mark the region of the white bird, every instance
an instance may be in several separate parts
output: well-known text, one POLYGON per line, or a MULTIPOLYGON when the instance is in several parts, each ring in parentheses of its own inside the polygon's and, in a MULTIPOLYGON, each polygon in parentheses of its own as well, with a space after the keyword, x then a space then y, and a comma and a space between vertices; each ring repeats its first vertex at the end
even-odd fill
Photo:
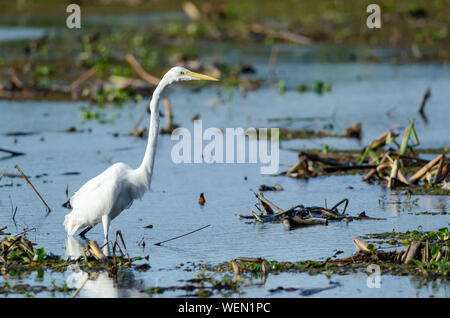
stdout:
POLYGON ((178 81, 201 80, 209 80, 218 81, 215 78, 190 71, 185 68, 176 66, 172 68, 166 73, 157 86, 154 92, 149 106, 151 114, 148 141, 144 157, 141 164, 136 170, 123 163, 116 163, 97 176, 85 183, 69 200, 72 211, 66 215, 64 223, 65 228, 68 235, 72 236, 80 229, 85 228, 80 235, 82 236, 95 225, 102 221, 105 240, 107 240, 110 223, 116 217, 124 210, 130 207, 135 199, 141 198, 147 189, 150 189, 151 180, 153 172, 159 126, 159 115, 158 104, 161 93, 168 85, 178 81))

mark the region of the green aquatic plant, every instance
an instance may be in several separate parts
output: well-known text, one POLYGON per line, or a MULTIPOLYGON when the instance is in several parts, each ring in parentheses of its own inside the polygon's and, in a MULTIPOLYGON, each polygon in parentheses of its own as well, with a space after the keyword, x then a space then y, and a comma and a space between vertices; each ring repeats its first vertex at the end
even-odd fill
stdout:
POLYGON ((276 85, 277 90, 280 95, 284 94, 286 91, 286 82, 283 80, 281 80, 277 82, 276 85))
POLYGON ((327 82, 320 81, 316 81, 309 84, 299 84, 296 86, 296 90, 301 93, 309 91, 312 91, 321 94, 325 92, 330 92, 331 90, 331 84, 327 82))
POLYGON ((33 73, 37 76, 40 77, 44 77, 49 76, 52 72, 52 67, 49 65, 41 65, 43 66, 36 67, 33 73))
POLYGON ((409 124, 405 130, 402 142, 398 152, 400 155, 404 155, 406 152, 408 147, 414 147, 419 145, 420 143, 414 128, 414 120, 411 120, 409 124), (413 136, 416 144, 408 145, 412 133, 413 136))
POLYGON ((81 110, 80 117, 84 120, 96 119, 100 119, 102 115, 103 114, 99 111, 90 109, 89 108, 85 106, 81 106, 81 110))

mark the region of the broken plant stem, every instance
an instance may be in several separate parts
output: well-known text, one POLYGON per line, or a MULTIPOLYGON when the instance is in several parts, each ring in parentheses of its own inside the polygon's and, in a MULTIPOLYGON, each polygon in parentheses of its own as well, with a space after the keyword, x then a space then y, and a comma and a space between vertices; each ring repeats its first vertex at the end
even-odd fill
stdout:
POLYGON ((273 214, 273 212, 271 209, 275 209, 275 210, 280 213, 285 211, 283 210, 270 201, 264 197, 262 193, 255 194, 255 196, 260 200, 263 205, 263 206, 268 214, 273 214), (270 210, 267 209, 267 206, 271 208, 270 210), (271 211, 272 213, 270 213, 271 211))
MULTIPOLYGON (((116 244, 118 241, 118 237, 120 237, 122 243, 126 253, 128 257, 128 260, 131 264, 131 258, 125 244, 122 234, 120 230, 117 230, 116 235, 116 244)), ((120 246, 119 247, 120 249, 120 246)))
POLYGON ((444 155, 442 154, 440 155, 439 155, 432 160, 430 161, 423 167, 412 176, 408 181, 409 183, 414 184, 420 179, 440 161, 444 155))
POLYGON ((166 243, 166 242, 174 240, 188 235, 201 230, 210 226, 210 224, 205 226, 204 226, 200 228, 187 233, 173 238, 171 238, 167 240, 156 243, 153 245, 160 246, 161 246, 162 243, 166 243))
POLYGON ((70 90, 72 91, 76 90, 79 86, 80 84, 89 79, 96 74, 97 70, 97 68, 98 67, 94 66, 91 68, 86 72, 82 74, 70 85, 70 90))
POLYGON ((160 80, 156 77, 149 74, 144 70, 136 59, 132 54, 128 53, 126 57, 127 62, 131 65, 136 72, 142 79, 155 86, 159 85, 160 80))
POLYGON ((87 277, 86 278, 77 290, 72 294, 71 298, 75 298, 79 293, 85 285, 89 279, 89 276, 87 277))
POLYGON ((419 109, 419 113, 423 116, 424 116, 424 109, 427 101, 430 97, 431 95, 431 91, 428 87, 424 95, 419 109))
POLYGON ((2 259, 5 264, 7 263, 7 255, 8 255, 7 253, 12 246, 22 238, 22 236, 17 236, 15 240, 8 246, 6 248, 2 253, 1 256, 2 259))
POLYGON ((106 257, 99 247, 95 240, 91 240, 88 245, 88 249, 91 254, 95 257, 100 260, 105 260, 106 258, 106 257))
POLYGON ((18 165, 15 165, 15 167, 21 174, 25 179, 27 182, 32 188, 39 198, 43 203, 47 209, 49 214, 51 211, 50 207, 48 206, 42 197, 36 189, 25 175, 19 167, 18 165))

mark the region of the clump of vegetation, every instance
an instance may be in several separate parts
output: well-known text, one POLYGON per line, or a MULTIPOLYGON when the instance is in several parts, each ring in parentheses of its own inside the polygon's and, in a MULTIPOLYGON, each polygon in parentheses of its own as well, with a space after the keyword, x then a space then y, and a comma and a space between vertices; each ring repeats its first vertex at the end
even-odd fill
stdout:
POLYGON ((67 270, 70 265, 77 264, 83 270, 89 271, 96 270, 109 270, 113 269, 117 270, 117 267, 128 267, 132 265, 132 259, 127 259, 123 256, 106 257, 100 261, 99 258, 86 247, 84 254, 77 259, 63 259, 59 256, 55 255, 51 253, 47 254, 43 248, 35 248, 33 244, 23 236, 7 236, 0 242, 0 253, 1 257, 0 268, 2 273, 7 273, 10 275, 18 275, 35 271, 46 270, 50 270, 56 272, 63 272, 67 270), (115 260, 113 264, 113 257, 115 260))
POLYGON ((317 81, 310 84, 298 84, 296 88, 298 92, 302 93, 308 91, 313 91, 319 94, 321 94, 325 92, 330 92, 331 90, 331 84, 327 82, 319 81, 317 81))
POLYGON ((442 228, 437 231, 422 232, 417 230, 403 233, 391 233, 369 234, 364 237, 372 240, 366 247, 364 251, 360 250, 350 257, 334 260, 330 257, 323 261, 317 261, 311 260, 294 262, 272 261, 257 259, 250 261, 239 262, 238 265, 233 261, 221 263, 217 265, 202 265, 202 270, 208 270, 217 273, 236 273, 236 265, 240 275, 247 273, 253 275, 265 271, 269 274, 277 274, 283 272, 291 272, 295 273, 304 272, 311 274, 325 274, 329 277, 333 274, 345 275, 360 270, 364 271, 369 264, 378 264, 383 273, 389 273, 393 275, 407 275, 418 276, 427 279, 449 279, 450 253, 450 236, 448 228, 442 228), (407 263, 401 261, 401 256, 406 255, 406 250, 401 251, 383 252, 379 240, 373 240, 382 238, 395 245, 400 242, 404 246, 409 246, 413 241, 420 242, 422 248, 418 250, 413 258, 407 263))

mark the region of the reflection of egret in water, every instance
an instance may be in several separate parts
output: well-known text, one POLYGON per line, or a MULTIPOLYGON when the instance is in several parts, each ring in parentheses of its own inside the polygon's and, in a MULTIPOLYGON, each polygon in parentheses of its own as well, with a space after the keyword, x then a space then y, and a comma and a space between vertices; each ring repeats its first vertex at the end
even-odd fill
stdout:
MULTIPOLYGON (((66 282, 69 287, 77 289, 81 287, 80 295, 84 297, 109 298, 128 297, 144 297, 147 295, 139 291, 143 288, 143 282, 135 279, 133 270, 127 270, 119 272, 116 274, 106 271, 102 272, 84 272, 76 265, 71 265, 68 270, 70 273, 67 277, 66 282)), ((82 256, 84 247, 81 241, 69 235, 66 240, 66 255, 72 259, 76 259, 82 256)), ((106 244, 103 250, 106 256, 105 249, 108 249, 108 244, 106 244)))

